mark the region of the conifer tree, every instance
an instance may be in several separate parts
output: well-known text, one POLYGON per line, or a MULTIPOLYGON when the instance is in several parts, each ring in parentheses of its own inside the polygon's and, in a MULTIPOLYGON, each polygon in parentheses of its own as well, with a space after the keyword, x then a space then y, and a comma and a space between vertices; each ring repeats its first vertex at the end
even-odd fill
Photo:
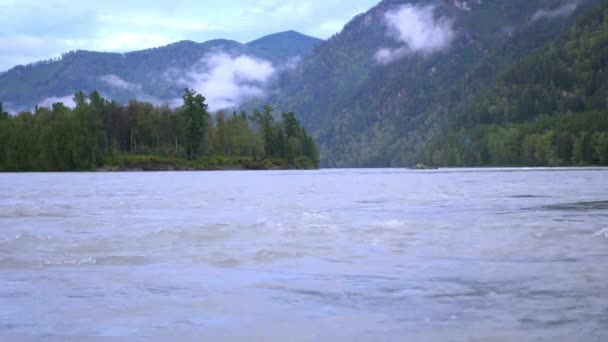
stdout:
POLYGON ((189 160, 193 160, 199 157, 201 154, 202 145, 205 141, 205 135, 210 116, 208 112, 208 105, 204 102, 206 101, 205 97, 190 89, 185 89, 183 97, 184 104, 182 108, 183 121, 185 126, 185 144, 186 154, 189 160))

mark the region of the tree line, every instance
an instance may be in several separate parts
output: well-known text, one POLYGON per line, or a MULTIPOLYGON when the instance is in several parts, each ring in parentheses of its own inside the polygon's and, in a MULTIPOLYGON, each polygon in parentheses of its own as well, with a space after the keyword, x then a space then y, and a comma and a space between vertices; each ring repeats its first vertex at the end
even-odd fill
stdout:
POLYGON ((217 156, 228 158, 243 158, 254 161, 273 160, 294 167, 318 167, 319 155, 316 144, 296 118, 294 113, 283 113, 280 120, 275 119, 272 108, 267 106, 262 111, 256 110, 250 114, 243 111, 228 113, 220 111, 213 115, 209 112, 205 97, 187 88, 183 95, 183 105, 176 109, 133 100, 124 105, 104 98, 96 91, 88 95, 78 91, 74 96, 75 105, 73 109, 57 102, 50 107, 38 107, 32 112, 22 112, 14 116, 4 112, 0 104, 0 171, 54 171, 91 170, 108 165, 117 156, 160 156, 193 161, 202 157, 217 156))
POLYGON ((440 166, 568 166, 591 165, 608 165, 608 112, 593 111, 582 113, 570 113, 559 115, 541 117, 531 122, 503 125, 483 125, 450 133, 441 139, 430 144, 426 157, 427 163, 440 166))

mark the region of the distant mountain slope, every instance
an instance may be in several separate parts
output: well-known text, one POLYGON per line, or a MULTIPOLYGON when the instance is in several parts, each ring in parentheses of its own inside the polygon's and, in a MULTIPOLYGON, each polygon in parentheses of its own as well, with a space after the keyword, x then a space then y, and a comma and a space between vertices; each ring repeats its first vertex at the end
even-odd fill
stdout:
POLYGON ((48 98, 59 98, 70 95, 79 90, 89 91, 98 90, 107 97, 123 102, 133 98, 154 102, 167 101, 179 96, 183 88, 167 80, 175 75, 167 74, 168 70, 186 70, 196 64, 203 57, 212 53, 223 52, 233 56, 247 55, 266 60, 276 65, 289 62, 290 57, 306 56, 321 40, 292 31, 288 31, 267 36, 246 44, 228 40, 213 40, 202 43, 182 41, 162 47, 126 53, 109 53, 86 51, 75 51, 64 54, 61 59, 40 62, 25 66, 17 66, 0 75, 0 101, 4 101, 6 107, 17 109, 25 107, 29 108, 48 98))
POLYGON ((558 39, 508 69, 487 92, 481 94, 468 106, 459 112, 443 135, 432 142, 427 148, 427 162, 439 165, 545 165, 608 164, 608 0, 602 0, 600 4, 574 24, 558 39))
POLYGON ((303 57, 321 42, 321 40, 307 36, 292 30, 284 32, 269 35, 250 42, 246 44, 247 48, 255 56, 269 60, 275 63, 280 63, 292 57, 303 57))
MULTIPOLYGON (((341 32, 322 44, 305 60, 295 72, 281 79, 276 97, 271 101, 279 110, 290 109, 300 114, 307 128, 315 134, 322 147, 322 158, 325 166, 400 166, 416 164, 423 155, 424 147, 431 137, 440 133, 445 122, 480 91, 491 85, 498 75, 508 67, 555 37, 591 4, 597 1, 527 0, 493 1, 487 0, 442 0, 431 2, 419 0, 384 0, 369 11, 354 18, 341 32), (416 10, 421 20, 434 21, 435 26, 451 26, 452 39, 448 47, 434 51, 404 52, 388 64, 379 63, 375 58, 383 47, 397 53, 407 48, 390 34, 386 14, 398 11, 409 4, 399 25, 405 25, 416 10), (434 4, 430 16, 428 4, 434 4)), ((406 37, 413 45, 420 44, 415 35, 406 37)))

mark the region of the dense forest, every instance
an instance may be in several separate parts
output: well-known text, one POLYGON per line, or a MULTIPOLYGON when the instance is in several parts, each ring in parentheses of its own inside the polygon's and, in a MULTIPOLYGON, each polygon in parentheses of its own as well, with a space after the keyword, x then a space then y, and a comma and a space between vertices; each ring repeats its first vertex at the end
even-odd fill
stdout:
POLYGON ((4 112, 0 102, 0 171, 58 171, 108 169, 134 169, 155 170, 178 169, 231 169, 318 168, 318 152, 315 143, 292 112, 283 113, 280 121, 275 120, 272 107, 266 106, 263 111, 225 113, 220 111, 213 116, 209 113, 204 96, 186 88, 183 97, 183 106, 173 110, 166 106, 159 107, 132 100, 126 106, 103 98, 95 91, 88 96, 81 92, 74 94, 75 109, 71 109, 60 103, 55 103, 52 108, 38 107, 33 113, 23 112, 14 116, 4 112))
POLYGON ((275 97, 268 100, 278 110, 287 109, 302 113, 302 121, 320 144, 322 165, 334 167, 361 167, 412 166, 424 160, 426 146, 432 138, 443 134, 447 122, 472 103, 477 95, 492 87, 503 73, 556 38, 585 13, 597 10, 598 0, 581 0, 568 13, 534 20, 536 14, 544 11, 557 11, 567 2, 560 0, 516 0, 502 1, 480 0, 443 0, 439 1, 413 0, 383 0, 377 6, 351 20, 342 31, 316 48, 310 56, 304 59, 297 70, 281 79, 275 97), (408 5, 418 9, 432 4, 434 18, 452 23, 454 38, 449 47, 431 54, 411 53, 389 64, 379 64, 373 57, 380 47, 401 47, 387 31, 386 14, 408 5))
POLYGON ((608 1, 602 1, 600 5, 569 28, 561 37, 509 69, 488 92, 479 96, 451 122, 445 135, 429 144, 426 157, 428 164, 448 166, 519 165, 542 166, 608 164, 608 1))

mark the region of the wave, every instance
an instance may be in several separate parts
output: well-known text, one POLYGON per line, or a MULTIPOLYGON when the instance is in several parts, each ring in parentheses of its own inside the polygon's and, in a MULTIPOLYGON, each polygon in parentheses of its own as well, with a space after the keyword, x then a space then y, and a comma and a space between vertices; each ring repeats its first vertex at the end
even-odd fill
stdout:
POLYGON ((102 256, 88 257, 66 256, 62 258, 58 257, 45 259, 26 259, 4 258, 0 258, 0 267, 7 268, 25 268, 29 267, 33 268, 42 267, 62 267, 75 266, 98 265, 123 265, 127 266, 148 264, 153 263, 154 260, 145 256, 124 256, 117 255, 113 256, 102 256))
POLYGON ((97 259, 95 258, 85 258, 81 259, 59 259, 45 260, 41 260, 40 263, 41 266, 58 266, 81 265, 93 265, 97 263, 97 259))
POLYGON ((11 247, 23 247, 34 244, 47 243, 53 239, 53 237, 47 235, 28 233, 19 233, 12 237, 0 237, 0 248, 11 247))
POLYGON ((296 251, 273 250, 265 249, 261 249, 256 252, 253 261, 261 263, 268 263, 286 259, 291 259, 298 258, 306 256, 305 255, 296 251))
POLYGON ((32 208, 28 207, 29 208, 0 208, 0 219, 19 218, 32 218, 41 217, 60 218, 64 218, 69 216, 65 212, 65 208, 57 208, 57 211, 50 211, 46 209, 39 208, 41 209, 32 208))
POLYGON ((142 240, 156 239, 160 239, 164 241, 170 241, 174 242, 182 240, 192 242, 215 241, 228 239, 237 232, 236 226, 225 224, 213 224, 215 225, 193 226, 189 226, 173 228, 162 228, 150 233, 144 235, 142 240))
POLYGON ((307 218, 318 219, 323 220, 327 220, 331 218, 327 215, 323 213, 314 212, 310 213, 308 212, 304 212, 303 216, 307 218))
POLYGON ((401 220, 391 220, 387 221, 379 222, 377 225, 381 227, 390 228, 397 228, 402 227, 406 225, 406 222, 401 220))

